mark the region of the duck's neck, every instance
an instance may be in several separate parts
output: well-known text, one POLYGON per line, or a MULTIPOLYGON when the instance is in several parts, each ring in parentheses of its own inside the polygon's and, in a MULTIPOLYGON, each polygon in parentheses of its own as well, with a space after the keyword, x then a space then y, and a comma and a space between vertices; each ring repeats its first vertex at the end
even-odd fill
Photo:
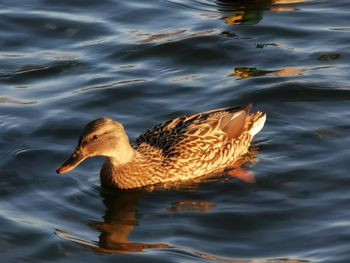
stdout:
POLYGON ((130 146, 120 151, 114 156, 109 156, 107 157, 107 161, 116 167, 130 162, 131 161, 132 161, 137 153, 131 146, 130 146))
POLYGON ((126 151, 122 154, 117 157, 107 157, 105 162, 100 172, 101 185, 106 188, 115 187, 126 188, 124 187, 120 187, 120 183, 121 185, 126 178, 127 181, 129 177, 128 174, 130 173, 129 169, 132 165, 134 159, 140 156, 137 151, 130 147, 130 151, 126 151))

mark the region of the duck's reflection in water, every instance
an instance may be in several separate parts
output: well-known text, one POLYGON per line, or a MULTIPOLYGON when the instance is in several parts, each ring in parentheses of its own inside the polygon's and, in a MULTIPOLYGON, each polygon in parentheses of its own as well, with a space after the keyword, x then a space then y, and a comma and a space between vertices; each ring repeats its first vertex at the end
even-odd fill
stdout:
MULTIPOLYGON (((56 234, 62 238, 72 241, 90 249, 100 254, 125 254, 129 253, 142 252, 149 249, 155 250, 164 249, 171 251, 172 254, 185 254, 194 257, 198 257, 198 260, 208 260, 209 262, 232 263, 303 263, 311 261, 300 259, 283 258, 269 259, 261 259, 257 258, 249 259, 239 259, 217 256, 201 251, 186 247, 173 246, 163 243, 157 243, 153 244, 147 243, 134 243, 129 240, 130 235, 138 224, 136 214, 139 202, 147 192, 137 191, 118 191, 113 193, 102 194, 107 209, 104 218, 104 222, 98 222, 92 223, 89 225, 100 232, 99 240, 96 242, 89 241, 72 235, 66 232, 60 230, 56 230, 56 234)), ((169 213, 180 212, 210 212, 216 207, 212 202, 204 201, 182 200, 171 203, 171 207, 166 209, 169 213)))
POLYGON ((103 201, 106 207, 106 211, 103 217, 104 221, 102 222, 90 222, 89 226, 96 230, 100 233, 98 241, 92 241, 78 237, 60 229, 56 229, 55 234, 62 238, 79 244, 101 254, 123 254, 137 252, 142 252, 147 249, 160 249, 171 248, 170 245, 162 243, 140 243, 130 242, 129 237, 131 235, 138 223, 136 216, 139 201, 146 192, 144 191, 123 191, 119 190, 112 192, 108 192, 102 189, 101 196, 103 197, 103 201))
MULTIPOLYGON (((126 191, 115 191, 102 194, 103 200, 106 207, 106 211, 104 217, 104 222, 98 222, 90 224, 93 228, 101 232, 99 239, 99 247, 104 250, 107 250, 114 253, 141 252, 145 249, 158 249, 171 248, 172 246, 162 243, 151 244, 147 243, 134 243, 129 241, 129 237, 138 223, 136 215, 140 199, 150 191, 182 190, 193 191, 202 183, 212 180, 217 180, 217 178, 211 176, 186 183, 182 183, 149 187, 142 190, 126 191)), ((248 164, 252 164, 257 162, 256 155, 259 149, 256 147, 251 147, 249 153, 243 156, 236 164, 224 172, 228 175, 250 183, 255 182, 252 174, 243 168, 248 164)), ((166 210, 169 212, 209 212, 215 208, 215 204, 211 202, 199 200, 180 200, 172 203, 171 207, 166 210)))
MULTIPOLYGON (((204 259, 210 261, 224 263, 298 263, 309 262, 308 260, 292 259, 288 258, 268 259, 261 259, 257 258, 249 259, 239 259, 216 256, 205 252, 186 247, 173 246, 163 243, 137 243, 129 241, 129 237, 138 223, 136 216, 139 202, 147 192, 137 191, 119 191, 112 193, 102 194, 106 207, 106 211, 104 217, 104 222, 94 222, 89 225, 100 232, 99 240, 95 242, 83 239, 60 230, 56 230, 56 234, 62 238, 72 241, 90 249, 100 254, 125 254, 129 253, 142 252, 149 249, 156 250, 160 249, 172 251, 171 254, 184 254, 196 257, 200 260, 204 259)), ((216 207, 212 202, 204 201, 182 200, 171 203, 173 204, 166 210, 170 213, 179 212, 187 212, 191 213, 198 212, 210 212, 216 207)))
MULTIPOLYGON (((220 257, 213 255, 187 247, 175 246, 163 243, 141 243, 129 241, 129 237, 138 225, 138 221, 136 215, 140 201, 153 191, 173 191, 177 190, 188 191, 195 191, 203 183, 219 179, 216 177, 208 177, 195 181, 176 185, 157 187, 151 187, 140 190, 127 191, 117 190, 110 192, 102 191, 101 194, 106 209, 103 218, 103 222, 93 222, 88 224, 100 233, 97 242, 86 240, 70 234, 61 230, 56 230, 56 234, 62 238, 72 241, 101 254, 122 254, 140 252, 148 250, 170 250, 172 254, 177 253, 191 255, 198 258, 216 262, 231 263, 250 263, 257 262, 261 263, 286 262, 308 262, 308 261, 296 259, 261 259, 257 258, 251 259, 239 259, 220 257)), ((216 204, 209 201, 199 200, 179 200, 171 203, 165 211, 168 213, 188 212, 189 216, 193 213, 198 213, 215 212, 216 204)), ((250 173, 245 168, 250 167, 259 160, 255 157, 260 148, 256 147, 251 147, 249 153, 244 156, 233 166, 229 168, 228 175, 236 177, 234 173, 238 170, 239 174, 238 179, 242 179, 242 174, 250 173)))
POLYGON ((101 232, 98 243, 100 252, 107 253, 120 253, 141 252, 147 249, 159 249, 170 248, 171 246, 167 244, 161 243, 149 244, 151 243, 135 243, 129 241, 129 237, 138 223, 136 216, 139 201, 146 192, 140 191, 116 191, 112 193, 103 193, 102 195, 104 199, 103 201, 106 207, 106 211, 104 217, 104 222, 97 222, 90 224, 93 228, 101 232))
MULTIPOLYGON (((56 234, 65 239, 87 246, 97 252, 110 254, 123 253, 141 252, 147 249, 180 249, 165 243, 137 243, 129 241, 129 237, 138 225, 138 221, 136 215, 140 200, 151 192, 160 191, 196 191, 201 184, 218 180, 218 176, 211 175, 188 182, 174 183, 167 185, 159 185, 147 187, 140 190, 131 190, 127 191, 119 190, 108 191, 102 190, 101 194, 106 210, 103 218, 103 222, 95 222, 89 223, 90 227, 100 232, 99 238, 97 242, 88 241, 72 235, 61 230, 56 230, 56 234)), ((252 183, 251 173, 247 171, 244 167, 250 167, 257 162, 256 154, 260 150, 256 147, 251 147, 249 152, 236 162, 234 166, 228 168, 225 172, 226 176, 230 177, 234 177, 244 181, 252 183)), ((169 213, 180 212, 198 213, 209 212, 215 209, 215 204, 211 202, 202 200, 179 200, 171 203, 166 211, 169 213)), ((194 253, 204 255, 203 252, 194 253)))

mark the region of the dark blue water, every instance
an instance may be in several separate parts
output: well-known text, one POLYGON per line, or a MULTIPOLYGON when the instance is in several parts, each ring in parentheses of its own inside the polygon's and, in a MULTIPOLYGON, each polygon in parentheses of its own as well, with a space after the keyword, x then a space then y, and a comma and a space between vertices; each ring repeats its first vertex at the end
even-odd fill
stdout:
POLYGON ((30 1, 1 0, 0 5, 0 216, 0 250, 2 262, 274 262, 349 262, 350 222, 350 149, 350 76, 350 4, 346 0, 332 1, 282 0, 268 1, 208 1, 204 0, 142 1, 87 0, 61 1, 36 0, 30 1), (116 191, 108 194, 100 187, 99 172, 103 159, 90 159, 68 175, 56 175, 55 170, 72 151, 83 126, 95 118, 107 116, 122 122, 131 138, 158 123, 181 115, 223 107, 240 105, 253 101, 255 109, 266 111, 268 118, 265 128, 256 138, 251 151, 251 159, 245 169, 255 174, 256 184, 248 184, 225 176, 172 189, 152 191, 116 191))

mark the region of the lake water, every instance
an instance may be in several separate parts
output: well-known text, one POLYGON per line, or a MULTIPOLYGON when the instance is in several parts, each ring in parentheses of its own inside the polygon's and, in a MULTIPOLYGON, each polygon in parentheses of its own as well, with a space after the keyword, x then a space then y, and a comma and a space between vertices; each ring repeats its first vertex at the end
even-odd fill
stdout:
POLYGON ((269 262, 350 262, 350 85, 350 4, 347 0, 329 1, 295 0, 217 1, 195 0, 125 1, 108 0, 96 1, 1 0, 0 5, 1 26, 0 31, 0 250, 2 262, 269 262), (217 108, 241 105, 249 102, 254 102, 254 109, 266 112, 268 117, 265 128, 257 136, 252 146, 250 160, 244 168, 256 176, 256 184, 249 184, 224 176, 197 184, 190 184, 174 189, 151 191, 117 191, 106 194, 100 186, 99 175, 102 158, 91 159, 69 174, 57 175, 54 170, 69 156, 75 146, 82 127, 95 118, 109 116, 123 123, 132 139, 145 130, 170 118, 217 108))

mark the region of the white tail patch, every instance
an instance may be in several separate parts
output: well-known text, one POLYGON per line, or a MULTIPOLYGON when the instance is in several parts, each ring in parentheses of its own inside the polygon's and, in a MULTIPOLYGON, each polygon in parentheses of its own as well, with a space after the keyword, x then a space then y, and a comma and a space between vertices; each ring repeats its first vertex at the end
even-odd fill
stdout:
POLYGON ((259 132, 261 131, 264 126, 266 119, 266 114, 261 112, 258 112, 254 114, 256 114, 260 113, 260 116, 256 117, 258 118, 253 121, 253 124, 249 131, 249 134, 253 137, 259 132))

